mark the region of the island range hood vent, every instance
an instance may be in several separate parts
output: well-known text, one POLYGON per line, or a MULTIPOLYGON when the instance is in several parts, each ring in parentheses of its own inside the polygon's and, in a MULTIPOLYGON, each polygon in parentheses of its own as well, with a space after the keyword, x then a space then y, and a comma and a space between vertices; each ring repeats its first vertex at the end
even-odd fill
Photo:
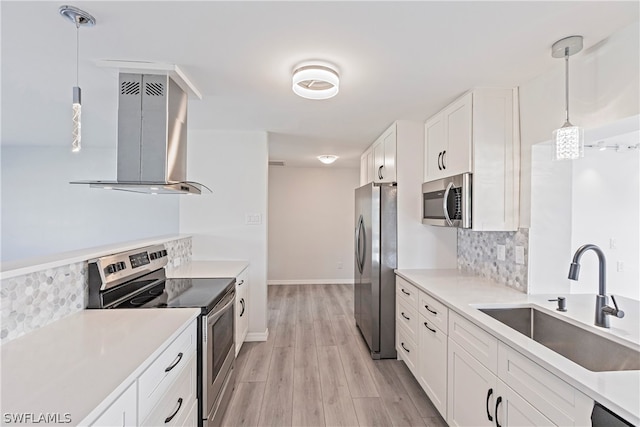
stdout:
POLYGON ((186 180, 187 120, 187 94, 168 75, 120 73, 119 78, 117 165, 117 181, 76 181, 71 184, 88 184, 94 188, 99 188, 153 194, 201 194, 202 190, 212 192, 206 185, 186 180))

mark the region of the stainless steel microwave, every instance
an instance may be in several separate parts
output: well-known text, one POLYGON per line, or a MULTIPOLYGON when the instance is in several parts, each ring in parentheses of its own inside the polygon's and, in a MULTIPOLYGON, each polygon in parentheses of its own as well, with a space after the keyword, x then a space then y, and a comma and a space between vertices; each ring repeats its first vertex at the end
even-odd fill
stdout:
POLYGON ((472 211, 471 207, 472 193, 472 174, 466 173, 460 175, 427 182, 422 185, 423 201, 423 212, 422 223, 432 225, 463 228, 472 228, 472 211))

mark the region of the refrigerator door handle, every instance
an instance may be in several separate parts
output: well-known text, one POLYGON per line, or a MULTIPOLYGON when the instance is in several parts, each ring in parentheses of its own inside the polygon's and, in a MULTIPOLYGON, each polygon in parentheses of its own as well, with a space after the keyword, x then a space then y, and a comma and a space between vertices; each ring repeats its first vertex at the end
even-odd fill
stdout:
POLYGON ((356 246, 355 250, 356 260, 359 272, 362 274, 363 270, 363 262, 361 259, 360 249, 361 239, 361 231, 363 223, 363 219, 362 215, 360 215, 357 226, 356 231, 356 246))

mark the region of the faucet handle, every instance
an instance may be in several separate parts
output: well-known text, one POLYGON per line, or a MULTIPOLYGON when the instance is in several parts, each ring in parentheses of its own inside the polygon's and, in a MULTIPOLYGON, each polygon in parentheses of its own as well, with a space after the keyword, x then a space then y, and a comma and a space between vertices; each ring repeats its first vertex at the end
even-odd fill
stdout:
POLYGON ((624 311, 618 309, 618 306, 614 296, 615 295, 611 295, 611 298, 615 308, 615 313, 611 313, 614 315, 619 318, 623 318, 625 314, 624 311))

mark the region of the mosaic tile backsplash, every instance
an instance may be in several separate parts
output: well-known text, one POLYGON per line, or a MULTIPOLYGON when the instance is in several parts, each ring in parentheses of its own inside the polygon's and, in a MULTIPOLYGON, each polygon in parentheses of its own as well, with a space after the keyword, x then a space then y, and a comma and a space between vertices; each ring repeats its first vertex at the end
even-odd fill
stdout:
POLYGON ((529 229, 520 229, 515 232, 482 232, 458 229, 457 234, 458 247, 457 258, 458 270, 489 278, 494 281, 526 293, 528 289, 528 251, 529 229), (524 264, 515 264, 515 246, 524 246, 524 264), (506 246, 506 254, 505 261, 498 261, 497 256, 497 244, 506 246))
MULTIPOLYGON (((34 330, 86 308, 88 304, 88 288, 87 261, 62 266, 11 278, 0 281, 0 345, 34 330)), ((173 265, 174 260, 179 259, 180 264, 192 260, 192 246, 191 237, 165 242, 169 259, 169 265, 173 265)))

